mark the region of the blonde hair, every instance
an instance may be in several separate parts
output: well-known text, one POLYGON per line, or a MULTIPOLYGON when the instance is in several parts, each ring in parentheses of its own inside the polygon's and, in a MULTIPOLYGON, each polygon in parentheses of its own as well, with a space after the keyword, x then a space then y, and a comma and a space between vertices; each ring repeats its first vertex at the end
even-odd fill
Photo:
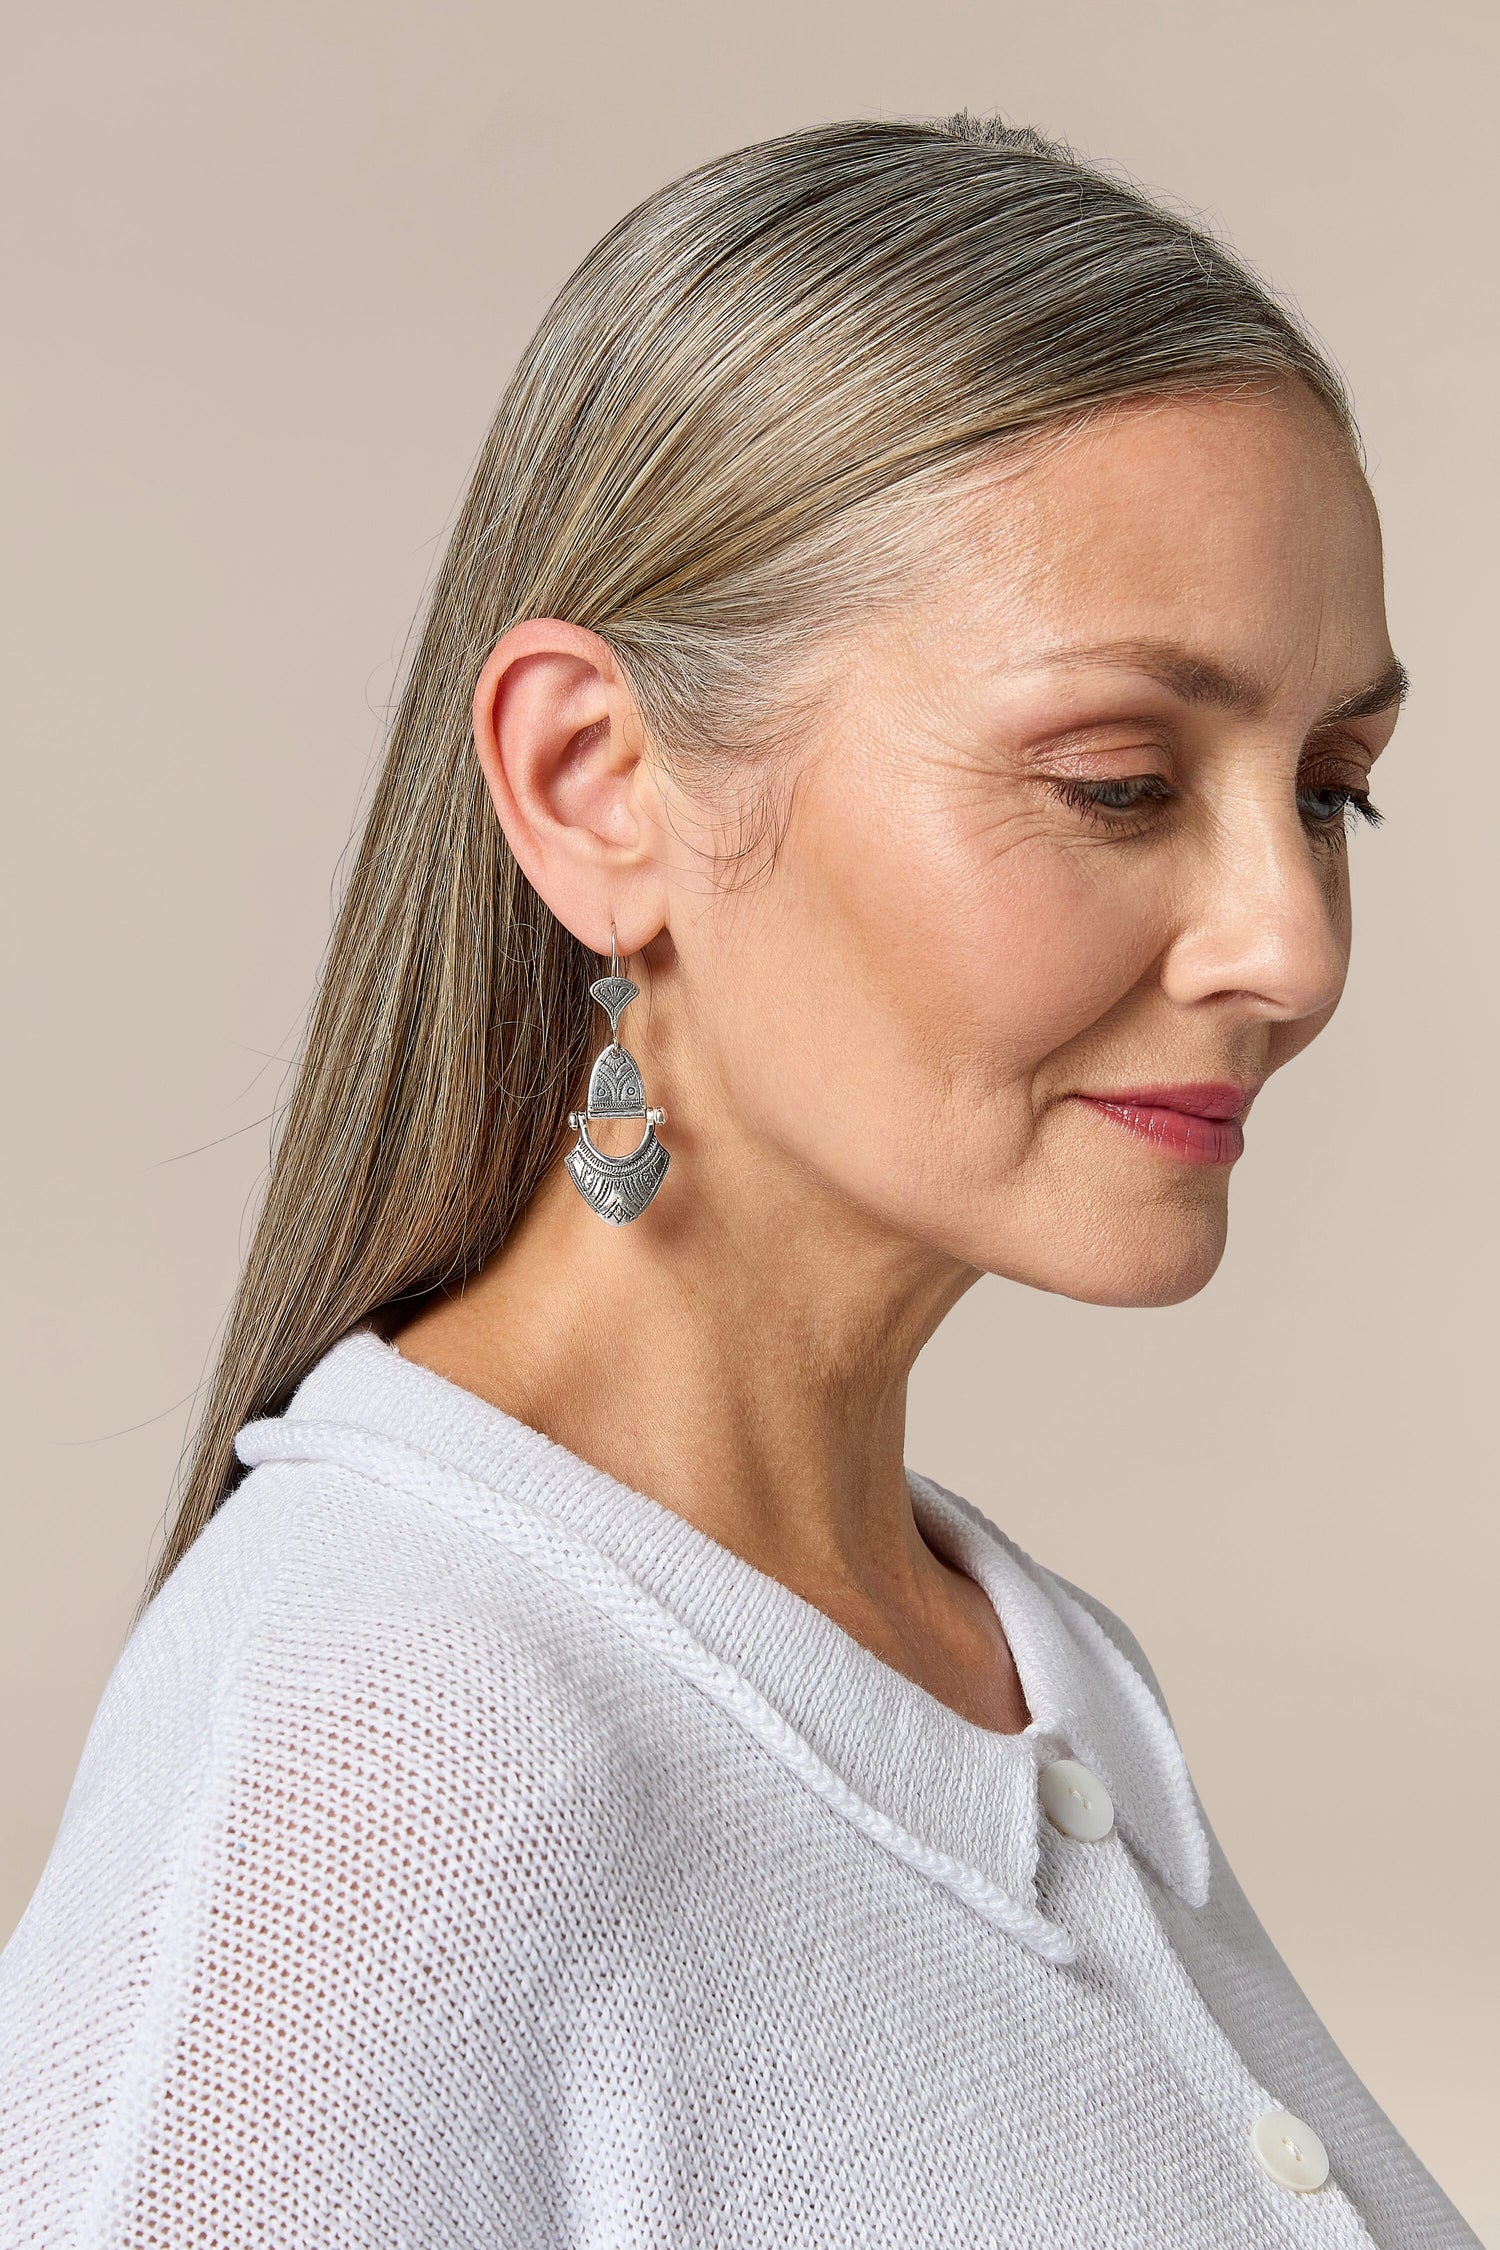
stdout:
POLYGON ((768 701, 765 682, 890 580, 907 547, 889 528, 921 522, 936 488, 985 452, 1117 400, 1291 377, 1309 386, 1357 447, 1341 380, 1289 312, 1206 233, 1034 133, 962 115, 941 123, 853 121, 790 134, 707 163, 642 203, 590 252, 546 313, 499 406, 438 574, 335 929, 260 1213, 177 1508, 145 1598, 157 1592, 234 1484, 234 1434, 248 1418, 278 1411, 319 1355, 358 1322, 462 1279, 495 1252, 562 1149, 587 1066, 594 960, 522 877, 483 788, 470 733, 474 681, 495 639, 524 617, 561 616, 598 632, 620 657, 664 763, 736 774, 796 730, 768 701))

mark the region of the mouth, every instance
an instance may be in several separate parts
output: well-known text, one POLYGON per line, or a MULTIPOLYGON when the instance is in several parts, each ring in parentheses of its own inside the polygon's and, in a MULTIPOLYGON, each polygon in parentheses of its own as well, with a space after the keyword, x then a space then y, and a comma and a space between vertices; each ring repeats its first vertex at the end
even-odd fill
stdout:
POLYGON ((1244 1145, 1243 1119, 1259 1087, 1225 1082, 1202 1082, 1176 1085, 1154 1085, 1121 1091, 1080 1093, 1071 1097, 1094 1111, 1112 1127, 1128 1132, 1165 1156, 1190 1163, 1228 1166, 1242 1154, 1244 1145))

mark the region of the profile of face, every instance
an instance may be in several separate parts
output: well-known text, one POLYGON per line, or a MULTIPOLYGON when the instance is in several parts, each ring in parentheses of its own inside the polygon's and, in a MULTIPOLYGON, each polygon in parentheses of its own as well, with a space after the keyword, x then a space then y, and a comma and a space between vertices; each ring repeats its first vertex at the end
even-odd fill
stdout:
POLYGON ((787 752, 779 846, 748 878, 719 864, 735 833, 723 793, 688 798, 658 771, 626 678, 594 635, 544 621, 519 626, 493 652, 476 696, 476 738, 499 813, 525 872, 574 933, 606 953, 612 919, 644 994, 622 1025, 681 1167, 640 1225, 775 1229, 781 1256, 818 1259, 866 1246, 900 1264, 993 1273, 1099 1304, 1166 1305, 1202 1288, 1224 1250, 1229 1179, 1255 1094, 1330 1021, 1345 979, 1351 937, 1347 836, 1394 723, 1402 682, 1386 630, 1376 509, 1348 447, 1312 394, 1290 385, 1122 404, 980 472, 934 507, 929 558, 900 599, 819 644, 810 717, 787 752))

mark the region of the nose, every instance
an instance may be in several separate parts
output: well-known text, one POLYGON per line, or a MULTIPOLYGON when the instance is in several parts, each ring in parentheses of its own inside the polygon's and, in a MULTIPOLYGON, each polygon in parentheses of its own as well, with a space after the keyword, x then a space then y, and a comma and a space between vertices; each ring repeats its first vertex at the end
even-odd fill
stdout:
POLYGON ((1182 927, 1163 960, 1163 982, 1170 997, 1184 1004, 1231 997, 1265 1020, 1294 1021, 1331 1010, 1340 998, 1347 972, 1349 948, 1347 877, 1334 851, 1311 838, 1294 805, 1241 803, 1205 849, 1186 901, 1182 927))

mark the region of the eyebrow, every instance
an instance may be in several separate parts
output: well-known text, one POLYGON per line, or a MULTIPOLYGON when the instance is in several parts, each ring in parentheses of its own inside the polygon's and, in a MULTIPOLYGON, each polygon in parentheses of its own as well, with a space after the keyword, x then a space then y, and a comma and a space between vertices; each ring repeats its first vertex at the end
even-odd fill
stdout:
MULTIPOLYGON (((1271 698, 1266 686, 1244 670, 1174 643, 1158 641, 1126 641, 1057 650, 1042 659, 1043 664, 1066 669, 1082 669, 1101 664, 1112 664, 1146 673, 1184 702, 1250 715, 1261 713, 1271 698)), ((1395 659, 1370 685, 1340 700, 1322 715, 1319 725, 1372 716, 1401 704, 1409 690, 1409 677, 1404 666, 1395 659)))

